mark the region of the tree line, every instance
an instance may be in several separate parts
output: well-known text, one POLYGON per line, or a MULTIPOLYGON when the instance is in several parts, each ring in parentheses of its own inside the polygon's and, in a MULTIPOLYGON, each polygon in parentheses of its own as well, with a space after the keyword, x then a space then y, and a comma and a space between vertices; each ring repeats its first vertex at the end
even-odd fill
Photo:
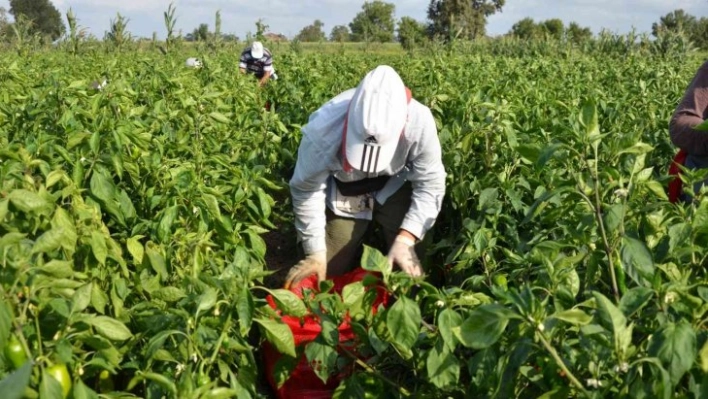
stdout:
MULTIPOLYGON (((407 49, 431 40, 451 41, 460 39, 471 40, 486 36, 486 24, 490 16, 503 10, 507 0, 430 0, 427 9, 427 21, 419 21, 411 17, 405 16, 395 20, 395 5, 381 0, 365 2, 349 24, 333 26, 328 36, 325 32, 325 24, 319 19, 301 29, 294 39, 303 42, 391 42, 398 41, 407 49)), ((59 39, 67 33, 60 13, 49 0, 9 0, 9 12, 0 6, 0 37, 35 35, 46 41, 59 39), (9 22, 8 14, 14 17, 15 22, 9 22)), ((506 36, 524 40, 547 39, 565 39, 576 42, 582 42, 593 37, 592 30, 573 21, 566 26, 562 20, 556 18, 537 22, 530 18, 524 18, 513 25, 506 36)), ((708 18, 692 16, 680 8, 662 17, 652 25, 651 30, 655 37, 667 32, 684 34, 697 48, 708 49, 708 18)), ((202 23, 183 38, 188 41, 239 41, 236 35, 222 33, 220 15, 217 11, 214 32, 210 31, 208 24, 202 23)), ((106 32, 105 40, 114 40, 115 33, 129 35, 125 30, 128 20, 118 14, 115 20, 111 20, 111 31, 106 32)), ((261 37, 268 26, 259 18, 257 37, 261 37)), ((281 35, 280 39, 287 39, 281 35)))

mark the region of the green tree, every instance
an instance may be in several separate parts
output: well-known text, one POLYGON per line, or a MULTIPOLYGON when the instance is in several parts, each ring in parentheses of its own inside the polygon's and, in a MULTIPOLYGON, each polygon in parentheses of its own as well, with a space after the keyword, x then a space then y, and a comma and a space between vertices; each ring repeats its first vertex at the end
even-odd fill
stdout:
POLYGON ((510 30, 509 34, 514 37, 525 40, 534 39, 540 35, 540 31, 539 27, 532 18, 527 17, 515 23, 510 30))
POLYGON ((681 9, 678 9, 660 18, 660 21, 652 24, 652 33, 655 37, 659 35, 659 32, 664 31, 678 32, 682 31, 690 36, 695 30, 697 23, 696 18, 681 9))
POLYGON ((0 7, 0 39, 1 39, 5 38, 8 33, 9 33, 10 25, 7 15, 7 11, 4 7, 0 7))
POLYGON ((487 18, 497 12, 501 12, 502 8, 505 4, 505 0, 430 0, 427 15, 430 22, 428 26, 428 31, 429 35, 443 38, 446 40, 453 40, 457 38, 473 39, 484 36, 486 32, 486 28, 487 18))
POLYGON ((592 30, 588 27, 581 27, 577 22, 571 22, 568 26, 566 30, 566 37, 572 42, 577 43, 581 43, 592 38, 592 30))
POLYGON ((349 28, 344 25, 336 25, 332 30, 330 34, 330 41, 337 42, 345 42, 350 40, 350 35, 349 28))
POLYGON ((552 38, 557 39, 561 39, 564 34, 565 28, 562 20, 555 18, 557 19, 550 19, 545 21, 541 23, 541 27, 542 27, 545 35, 552 38))
POLYGON ((411 49, 416 46, 421 44, 426 38, 426 24, 418 21, 413 18, 405 16, 401 18, 398 27, 398 40, 404 49, 411 49))
POLYGON ((696 22, 693 34, 692 34, 691 38, 695 45, 700 48, 704 50, 708 49, 708 18, 702 17, 696 22))
POLYGON ((371 2, 365 2, 362 7, 362 11, 358 13, 349 25, 352 33, 352 37, 354 41, 372 42, 390 42, 394 40, 395 21, 393 16, 395 9, 395 5, 378 0, 371 2))
POLYGON ((10 0, 10 12, 16 20, 21 16, 32 22, 30 29, 30 34, 38 34, 44 36, 49 36, 52 40, 56 40, 64 34, 66 29, 60 13, 49 0, 10 0))
POLYGON ((207 41, 209 37, 209 29, 208 24, 204 23, 201 23, 192 33, 192 40, 197 41, 207 41))
POLYGON ((318 19, 311 24, 307 26, 302 29, 296 37, 296 41, 297 40, 304 42, 317 42, 326 40, 326 36, 323 30, 324 23, 318 19))

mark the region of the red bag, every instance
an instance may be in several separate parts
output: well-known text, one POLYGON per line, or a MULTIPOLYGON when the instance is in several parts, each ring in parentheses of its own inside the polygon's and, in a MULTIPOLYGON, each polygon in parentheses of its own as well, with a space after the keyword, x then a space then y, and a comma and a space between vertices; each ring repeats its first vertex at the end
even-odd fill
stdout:
POLYGON ((680 178, 680 170, 679 165, 685 165, 685 161, 688 154, 682 149, 676 154, 669 168, 669 175, 675 176, 669 183, 668 187, 668 191, 669 201, 672 203, 676 203, 679 199, 682 192, 682 182, 680 178))
MULTIPOLYGON (((266 340, 263 350, 265 369, 269 383, 276 393, 278 399, 329 399, 341 381, 349 375, 352 370, 346 371, 338 375, 330 377, 326 384, 319 379, 303 354, 288 380, 278 390, 274 375, 275 365, 283 355, 266 340)), ((320 323, 314 315, 308 315, 301 319, 293 316, 281 316, 281 320, 290 327, 297 347, 304 346, 315 340, 321 330, 320 323)), ((368 275, 378 275, 358 268, 347 274, 330 278, 334 283, 333 292, 341 295, 343 289, 346 285, 363 280, 368 275)), ((349 323, 349 315, 346 315, 344 320, 338 328, 340 346, 345 347, 351 352, 356 353, 355 335, 349 323)), ((313 275, 290 287, 291 291, 302 299, 304 290, 316 291, 318 287, 317 275, 313 275)), ((380 305, 387 306, 389 297, 387 292, 381 283, 375 287, 377 295, 373 305, 374 313, 380 305)), ((277 305, 270 294, 266 299, 269 305, 277 312, 277 305)))

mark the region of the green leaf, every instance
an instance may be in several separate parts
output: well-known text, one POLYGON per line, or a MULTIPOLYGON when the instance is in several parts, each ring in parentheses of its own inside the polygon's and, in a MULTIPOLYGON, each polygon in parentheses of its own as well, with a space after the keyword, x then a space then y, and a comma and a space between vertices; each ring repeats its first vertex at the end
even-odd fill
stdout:
POLYGON ((108 251, 105 238, 101 232, 95 230, 91 232, 90 246, 91 245, 93 255, 101 265, 105 265, 106 260, 108 251))
POLYGON ((592 317, 580 309, 570 309, 565 311, 557 312, 550 317, 561 320, 574 325, 587 325, 592 321, 592 317))
POLYGON ((299 297, 289 290, 281 289, 277 289, 273 290, 267 290, 273 297, 276 302, 278 309, 284 312, 285 314, 297 317, 303 317, 308 313, 306 305, 299 297))
POLYGON ((216 112, 211 112, 209 115, 210 118, 215 121, 219 123, 227 124, 230 122, 228 118, 224 115, 222 113, 216 112))
POLYGON ((703 346, 699 354, 699 360, 701 369, 704 373, 708 373, 708 341, 706 341, 706 342, 703 346))
POLYGON ((72 390, 73 394, 73 399, 100 399, 97 393, 85 385, 81 379, 76 379, 72 390))
POLYGON ((426 362, 426 368, 428 375, 428 379, 438 388, 443 389, 455 386, 458 382, 460 375, 460 365, 458 360, 451 351, 448 350, 445 345, 439 343, 429 351, 426 362))
POLYGON ((50 210, 52 205, 36 193, 25 189, 15 189, 7 197, 12 205, 21 211, 27 213, 33 213, 50 210))
POLYGON ((178 215, 179 207, 176 205, 166 209, 163 214, 158 225, 157 232, 157 236, 161 243, 167 243, 171 242, 172 238, 172 227, 178 215))
POLYGON ((691 242, 690 239, 692 231, 691 225, 687 223, 678 223, 670 226, 668 234, 669 238, 669 249, 670 253, 675 253, 678 249, 682 248, 691 242))
POLYGON ((668 323, 659 331, 653 335, 648 350, 649 355, 656 357, 664 364, 670 375, 673 386, 677 385, 685 373, 690 370, 697 355, 697 340, 695 331, 687 321, 682 321, 678 324, 668 323))
POLYGON ((52 376, 48 372, 44 371, 42 373, 42 377, 39 388, 39 394, 41 399, 63 399, 62 387, 59 381, 52 376))
POLYGON ((697 125, 692 129, 700 131, 708 132, 708 120, 705 121, 697 125))
POLYGON ((107 293, 102 290, 98 284, 92 284, 91 301, 91 305, 95 309, 101 314, 105 314, 105 308, 108 303, 109 299, 107 293))
POLYGON ((361 261, 361 267, 365 270, 375 272, 380 272, 385 276, 390 274, 390 268, 387 257, 378 250, 365 244, 361 261))
MULTIPOLYGON (((8 375, 0 381, 0 391, 2 394, 3 399, 20 399, 24 397, 25 390, 29 387, 33 364, 31 361, 27 361, 23 366, 8 375)), ((61 388, 59 385, 59 393, 61 397, 61 388)))
POLYGON ((54 251, 60 248, 62 244, 64 237, 64 230, 53 228, 43 233, 36 241, 32 249, 32 253, 49 253, 54 251))
POLYGON ((97 332, 102 336, 113 341, 124 341, 132 337, 133 335, 130 331, 122 322, 107 316, 92 316, 88 315, 80 318, 79 320, 94 327, 97 332))
POLYGON ((66 278, 71 277, 74 273, 73 267, 73 263, 68 261, 53 260, 46 263, 38 269, 42 271, 42 272, 57 278, 66 278))
POLYGON ((217 298, 217 291, 211 287, 207 287, 203 293, 200 297, 198 305, 197 313, 201 313, 210 309, 216 304, 217 298))
POLYGON ((596 105, 593 100, 587 100, 583 102, 582 107, 581 121, 586 130, 585 131, 586 137, 592 140, 596 137, 600 135, 599 125, 598 120, 598 114, 596 105))
POLYGON ((134 263, 138 265, 142 264, 144 255, 144 249, 143 245, 139 242, 139 238, 135 237, 130 237, 132 238, 128 238, 126 243, 127 245, 128 251, 134 259, 134 263))
POLYGON ((312 368, 320 380, 325 384, 329 378, 336 370, 338 355, 336 350, 332 347, 321 342, 317 339, 307 344, 305 348, 305 355, 312 368))
POLYGON ((90 283, 82 286, 77 289, 72 297, 72 304, 71 313, 78 313, 82 312, 90 305, 93 286, 94 284, 90 283))
POLYGON ((162 254, 158 249, 159 247, 153 243, 147 243, 145 251, 148 257, 150 264, 153 269, 160 277, 162 281, 166 281, 169 277, 164 256, 162 254))
POLYGON ((94 170, 90 182, 90 186, 91 194, 101 201, 105 203, 109 203, 113 201, 115 196, 115 187, 113 182, 111 178, 107 177, 101 170, 94 170))
POLYGON ((294 339, 292 332, 288 326, 282 322, 266 319, 256 318, 252 320, 259 324, 263 333, 268 341, 280 352, 291 357, 295 357, 296 355, 294 339))
POLYGON ((619 307, 625 316, 629 317, 642 308, 653 297, 654 293, 651 289, 643 287, 635 287, 624 294, 620 301, 619 307))
POLYGON ((457 344, 457 339, 453 333, 453 329, 459 327, 463 321, 462 317, 459 313, 452 309, 444 309, 438 316, 438 329, 447 349, 453 352, 457 344))
POLYGON ((393 341, 391 343, 399 347, 411 349, 418 339, 422 319, 419 306, 416 302, 402 295, 387 311, 386 318, 386 325, 388 330, 391 335, 393 341))
POLYGON ((628 276, 634 280, 639 285, 649 284, 653 279, 655 269, 655 265, 652 259, 651 254, 644 243, 631 237, 624 237, 622 241, 621 256, 622 264, 628 276))
POLYGON ((611 328, 614 333, 618 333, 622 331, 626 328, 627 322, 626 318, 622 312, 605 296, 598 292, 592 292, 597 304, 597 315, 603 324, 611 328))
POLYGON ((169 303, 174 302, 186 297, 186 293, 182 290, 176 287, 164 287, 157 290, 152 293, 152 297, 156 299, 162 300, 169 303))
POLYGON ((508 310, 502 306, 497 304, 482 305, 472 311, 469 316, 459 327, 453 328, 453 332, 456 336, 461 344, 467 347, 475 349, 485 349, 496 343, 503 333, 509 321, 508 310))
POLYGON ((247 289, 243 289, 238 296, 237 304, 237 308, 238 320, 241 334, 246 337, 251 327, 253 319, 253 314, 255 306, 251 292, 247 289))

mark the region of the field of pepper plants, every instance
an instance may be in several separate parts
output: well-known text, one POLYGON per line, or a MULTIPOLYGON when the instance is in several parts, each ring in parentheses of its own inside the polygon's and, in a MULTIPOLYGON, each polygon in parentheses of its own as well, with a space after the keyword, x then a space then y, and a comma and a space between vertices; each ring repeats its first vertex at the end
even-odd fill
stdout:
POLYGON ((666 196, 668 164, 675 152, 668 138, 668 119, 702 60, 696 55, 681 63, 660 56, 571 52, 540 53, 519 47, 517 53, 442 48, 418 54, 274 54, 279 80, 260 90, 254 80, 237 72, 238 49, 172 51, 95 49, 74 54, 60 48, 19 55, 8 51, 0 60, 0 391, 2 398, 274 398, 264 371, 262 349, 266 340, 282 354, 274 379, 285 383, 299 356, 306 356, 323 382, 349 369, 333 396, 339 398, 387 397, 456 398, 699 398, 708 396, 708 287, 707 283, 708 197, 698 194, 692 204, 670 204, 666 196), (397 69, 417 99, 431 108, 437 121, 448 178, 444 208, 430 237, 426 280, 416 280, 386 268, 385 249, 367 245, 361 265, 378 274, 392 299, 373 313, 372 278, 349 286, 338 296, 324 282, 321 292, 302 300, 268 280, 276 269, 265 260, 275 250, 263 238, 276 231, 295 242, 287 183, 295 161, 301 127, 311 113, 331 97, 357 84, 367 71, 382 63, 397 69), (291 332, 265 300, 268 294, 288 316, 318 315, 323 332, 309 345, 296 348, 291 332), (338 348, 338 324, 351 315, 358 356, 338 348), (202 59, 203 68, 185 68, 184 60, 192 55, 202 59), (98 90, 90 82, 108 82, 98 90))

